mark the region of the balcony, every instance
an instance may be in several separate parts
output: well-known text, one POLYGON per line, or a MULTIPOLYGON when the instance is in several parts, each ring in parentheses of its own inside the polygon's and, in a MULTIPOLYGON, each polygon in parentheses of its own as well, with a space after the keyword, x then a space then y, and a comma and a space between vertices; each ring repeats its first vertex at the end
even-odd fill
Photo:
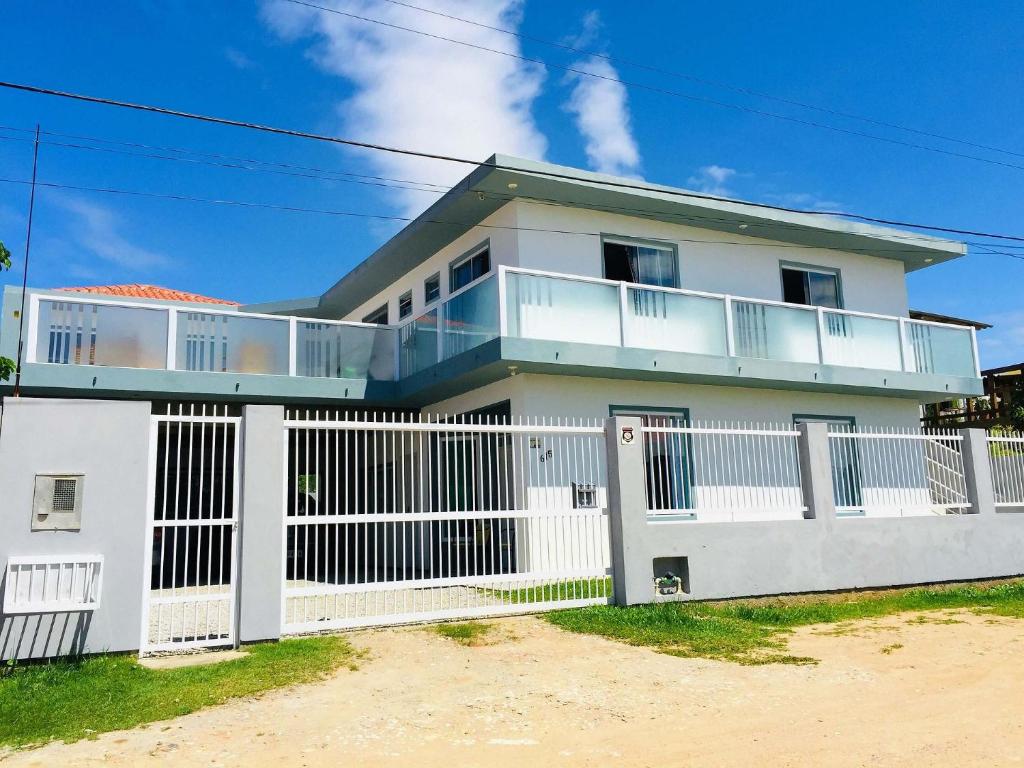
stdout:
POLYGON ((981 391, 974 329, 895 317, 677 289, 666 289, 500 266, 498 273, 455 294, 444 304, 399 329, 401 390, 410 392, 409 378, 424 386, 430 377, 439 384, 459 374, 459 365, 445 370, 444 361, 462 361, 461 372, 468 372, 467 354, 475 349, 476 367, 490 365, 503 377, 511 364, 519 371, 761 387, 936 398, 952 392, 971 393, 981 391))
MULTIPOLYGON (((389 400, 394 397, 396 332, 392 327, 316 319, 253 314, 239 311, 73 297, 65 295, 33 293, 29 295, 24 358, 26 389, 81 394, 82 388, 106 395, 131 391, 147 395, 235 396, 252 402, 275 401, 283 398, 389 400)), ((5 349, 11 350, 9 328, 5 328, 5 349)))
MULTIPOLYGON (((453 294, 443 303, 398 327, 190 307, 125 302, 39 293, 30 293, 26 326, 25 385, 30 391, 120 393, 232 397, 251 402, 290 400, 342 400, 419 405, 505 377, 509 370, 616 378, 904 396, 933 400, 981 392, 974 329, 886 316, 501 267, 497 272, 453 294)), ((3 347, 10 355, 18 324, 6 323, 3 347)))

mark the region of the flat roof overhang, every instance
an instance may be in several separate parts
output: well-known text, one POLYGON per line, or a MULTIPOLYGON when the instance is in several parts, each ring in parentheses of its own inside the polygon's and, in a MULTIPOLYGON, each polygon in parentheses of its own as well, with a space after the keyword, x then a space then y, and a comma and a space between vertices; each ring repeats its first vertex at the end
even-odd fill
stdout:
POLYGON ((310 313, 318 317, 340 317, 368 300, 512 200, 519 199, 604 211, 796 245, 864 254, 901 261, 907 273, 960 257, 966 252, 963 243, 920 233, 873 225, 822 214, 790 212, 737 201, 713 200, 689 191, 498 154, 474 170, 422 214, 324 293, 310 313), (642 190, 612 185, 644 183, 642 190))

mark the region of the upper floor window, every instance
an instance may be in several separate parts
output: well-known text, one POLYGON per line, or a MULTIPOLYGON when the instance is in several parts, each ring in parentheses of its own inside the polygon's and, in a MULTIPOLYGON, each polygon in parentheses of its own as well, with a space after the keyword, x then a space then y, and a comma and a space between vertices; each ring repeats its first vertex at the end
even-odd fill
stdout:
POLYGON ((434 301, 440 298, 440 277, 439 272, 427 278, 424 283, 424 298, 425 304, 429 304, 434 301))
POLYGON ((370 324, 388 325, 388 305, 385 304, 364 317, 362 322, 370 324))
POLYGON ((450 266, 450 292, 453 292, 469 284, 490 271, 490 261, 489 246, 484 246, 483 248, 464 257, 450 266))
POLYGON ((606 279, 663 287, 680 288, 677 253, 674 247, 644 244, 622 240, 604 240, 603 248, 604 275, 606 279))
POLYGON ((789 303, 836 308, 842 308, 840 280, 838 271, 822 268, 782 265, 781 274, 783 301, 789 303))
POLYGON ((398 302, 398 314, 400 320, 411 315, 413 308, 412 292, 410 290, 401 295, 398 302))

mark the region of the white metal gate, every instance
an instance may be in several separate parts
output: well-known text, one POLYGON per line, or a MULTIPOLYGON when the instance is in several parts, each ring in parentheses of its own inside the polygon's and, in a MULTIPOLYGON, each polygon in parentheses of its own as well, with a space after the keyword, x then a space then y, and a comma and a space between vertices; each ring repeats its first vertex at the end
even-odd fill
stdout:
POLYGON ((142 636, 140 646, 141 652, 232 645, 236 634, 236 607, 237 531, 239 492, 239 447, 240 417, 229 416, 226 406, 187 405, 168 409, 167 415, 153 415, 150 442, 150 511, 147 539, 142 636))
POLYGON ((282 631, 287 634, 338 628, 533 611, 609 602, 611 596, 603 426, 598 422, 512 423, 494 418, 433 420, 429 417, 322 414, 290 413, 286 421, 282 631))

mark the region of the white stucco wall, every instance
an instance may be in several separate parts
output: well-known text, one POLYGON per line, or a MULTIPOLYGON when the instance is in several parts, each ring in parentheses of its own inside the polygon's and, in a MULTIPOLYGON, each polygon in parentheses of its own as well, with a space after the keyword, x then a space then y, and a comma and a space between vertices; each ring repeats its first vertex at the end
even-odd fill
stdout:
POLYGON ((805 414, 853 417, 859 426, 879 425, 908 428, 919 426, 919 408, 916 401, 901 398, 846 395, 841 394, 611 379, 555 375, 521 374, 424 407, 425 414, 457 414, 510 400, 513 415, 577 418, 607 418, 610 405, 617 405, 688 409, 691 421, 708 421, 792 423, 794 414, 805 414))
POLYGON ((413 270, 391 285, 339 319, 359 321, 386 302, 389 306, 389 322, 394 324, 421 316, 428 307, 424 304, 424 280, 436 273, 440 274, 441 295, 439 301, 433 302, 430 306, 440 305, 449 295, 449 264, 489 240, 492 271, 499 265, 513 266, 517 264, 518 243, 517 218, 518 208, 516 204, 507 204, 482 221, 480 226, 476 226, 433 255, 413 270), (398 301, 400 296, 411 289, 413 297, 413 315, 398 321, 398 301))
POLYGON ((907 315, 908 303, 903 263, 896 260, 851 253, 779 243, 737 233, 727 233, 617 214, 519 201, 517 205, 519 231, 519 264, 523 267, 595 277, 604 277, 600 234, 642 238, 656 238, 675 242, 678 248, 681 287, 690 289, 781 301, 780 261, 840 269, 842 290, 846 309, 893 315, 907 315), (597 235, 553 233, 552 229, 597 235))

